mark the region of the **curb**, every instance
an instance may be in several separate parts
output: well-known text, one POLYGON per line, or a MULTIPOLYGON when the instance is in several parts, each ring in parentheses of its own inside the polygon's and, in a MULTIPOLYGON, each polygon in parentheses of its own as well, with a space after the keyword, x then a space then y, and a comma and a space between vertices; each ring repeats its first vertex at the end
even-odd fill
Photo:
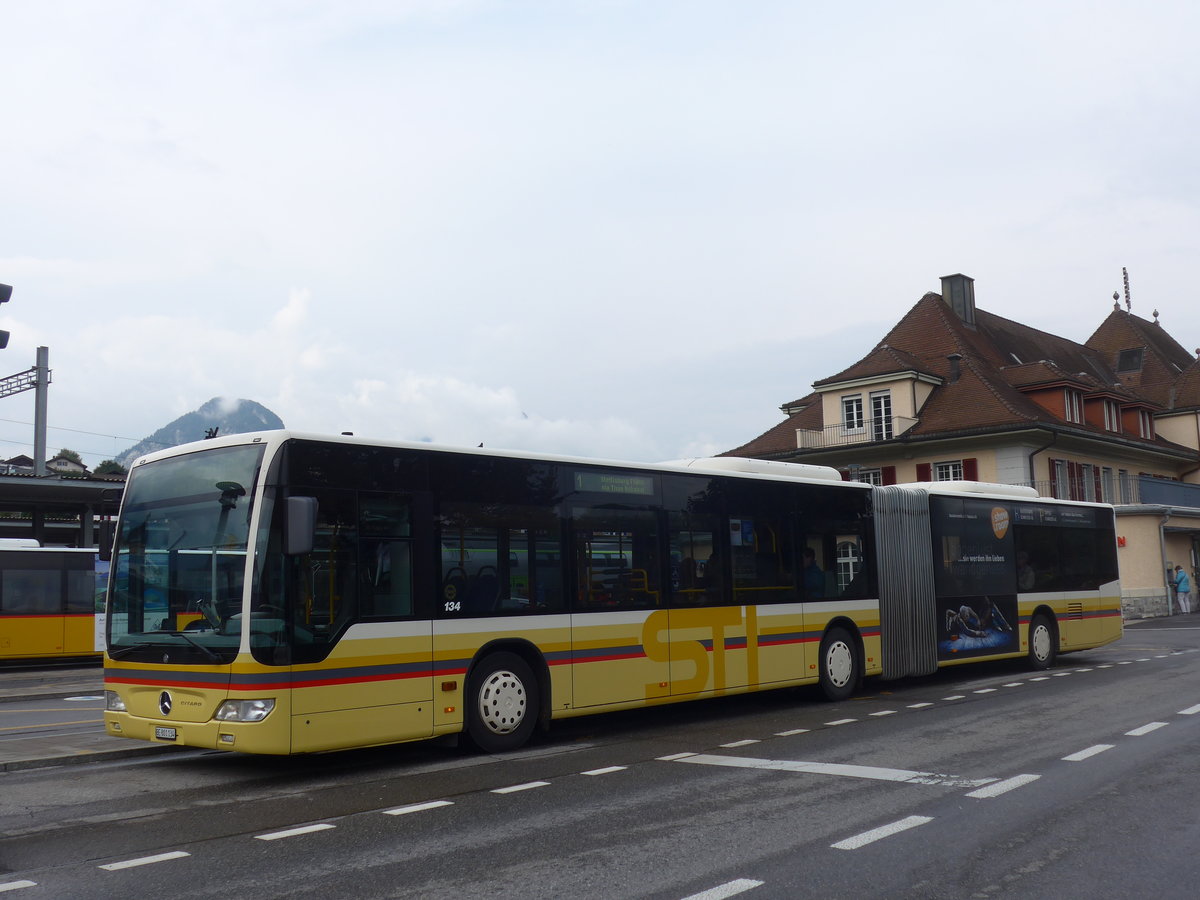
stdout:
POLYGON ((94 750, 85 750, 74 754, 17 760, 6 762, 0 762, 0 773, 14 772, 34 769, 77 765, 158 754, 166 752, 196 748, 188 748, 154 745, 145 747, 137 746, 126 748, 94 750))

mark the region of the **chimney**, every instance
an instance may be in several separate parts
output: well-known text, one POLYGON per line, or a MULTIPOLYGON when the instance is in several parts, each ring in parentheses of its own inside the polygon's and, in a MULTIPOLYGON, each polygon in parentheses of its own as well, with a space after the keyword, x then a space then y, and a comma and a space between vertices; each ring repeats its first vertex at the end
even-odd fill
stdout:
POLYGON ((949 363, 949 383, 956 383, 960 377, 960 363, 963 358, 962 354, 954 353, 946 357, 949 363))
POLYGON ((975 329, 975 303, 973 279, 962 274, 956 274, 941 277, 942 288, 941 293, 944 301, 970 329, 975 329))

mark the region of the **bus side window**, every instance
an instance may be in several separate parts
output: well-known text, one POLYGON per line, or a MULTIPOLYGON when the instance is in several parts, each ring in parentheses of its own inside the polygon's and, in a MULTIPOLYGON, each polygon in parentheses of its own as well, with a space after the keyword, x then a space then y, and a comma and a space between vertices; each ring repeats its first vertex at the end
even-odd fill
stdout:
POLYGON ((359 498, 360 555, 359 560, 359 614, 364 618, 401 618, 413 615, 411 505, 407 498, 395 495, 362 493, 359 498))

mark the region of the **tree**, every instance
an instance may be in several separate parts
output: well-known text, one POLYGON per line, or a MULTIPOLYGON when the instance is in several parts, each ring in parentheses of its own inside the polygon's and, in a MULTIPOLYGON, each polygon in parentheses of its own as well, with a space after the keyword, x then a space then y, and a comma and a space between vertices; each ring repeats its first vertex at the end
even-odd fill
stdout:
POLYGON ((81 465, 81 466, 85 465, 80 454, 76 451, 64 448, 59 450, 57 456, 68 459, 81 465))
POLYGON ((127 470, 114 460, 110 459, 100 462, 92 472, 96 475, 119 475, 124 476, 127 474, 127 470))

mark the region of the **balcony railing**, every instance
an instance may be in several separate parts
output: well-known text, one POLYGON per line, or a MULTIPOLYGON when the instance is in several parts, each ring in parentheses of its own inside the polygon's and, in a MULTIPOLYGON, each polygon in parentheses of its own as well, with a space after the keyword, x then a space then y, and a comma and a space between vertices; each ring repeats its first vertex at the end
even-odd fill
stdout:
POLYGON ((796 434, 798 449, 817 449, 883 441, 902 435, 914 426, 919 420, 915 418, 896 416, 891 416, 864 422, 861 426, 852 429, 844 424, 838 424, 815 430, 797 429, 796 434))

